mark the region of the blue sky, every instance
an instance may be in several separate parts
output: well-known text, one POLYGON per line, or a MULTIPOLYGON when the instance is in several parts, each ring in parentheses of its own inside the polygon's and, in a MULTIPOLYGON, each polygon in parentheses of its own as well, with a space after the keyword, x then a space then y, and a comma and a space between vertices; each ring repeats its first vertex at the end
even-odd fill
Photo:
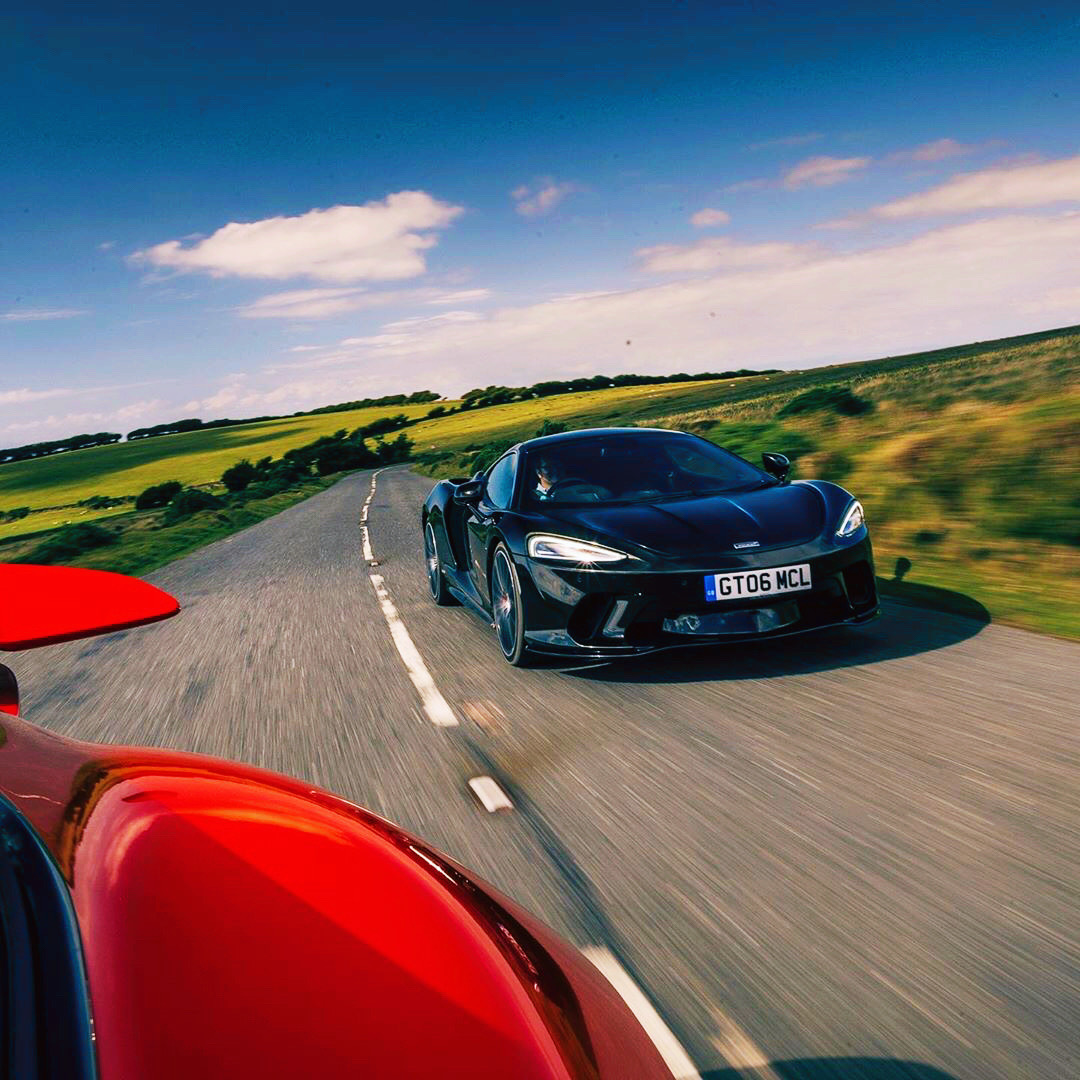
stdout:
POLYGON ((0 124, 5 198, 0 205, 0 445, 90 430, 118 430, 177 417, 280 413, 360 396, 429 387, 444 392, 586 372, 702 370, 738 366, 804 367, 1080 322, 1080 16, 1075 5, 873 5, 626 3, 582 10, 552 4, 523 15, 502 5, 365 10, 362 6, 48 5, 0 14, 0 61, 7 76, 0 124))

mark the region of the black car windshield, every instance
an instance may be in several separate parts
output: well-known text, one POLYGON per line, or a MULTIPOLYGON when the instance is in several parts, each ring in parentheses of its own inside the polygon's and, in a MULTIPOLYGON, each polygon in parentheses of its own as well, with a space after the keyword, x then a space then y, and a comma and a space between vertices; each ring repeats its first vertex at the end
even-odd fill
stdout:
POLYGON ((638 431, 560 440, 531 450, 525 455, 523 499, 527 506, 609 504, 621 504, 749 490, 773 482, 766 474, 732 453, 701 439, 678 433, 638 431))

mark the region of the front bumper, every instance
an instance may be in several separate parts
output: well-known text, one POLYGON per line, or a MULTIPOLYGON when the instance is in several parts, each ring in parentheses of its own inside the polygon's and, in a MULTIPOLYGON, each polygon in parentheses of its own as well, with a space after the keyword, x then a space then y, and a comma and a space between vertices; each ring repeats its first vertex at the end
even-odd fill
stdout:
POLYGON ((518 559, 526 617, 526 638, 533 649, 548 652, 611 657, 682 646, 764 639, 846 623, 866 622, 877 615, 878 605, 871 541, 865 533, 852 543, 837 544, 821 541, 746 555, 726 555, 705 566, 677 566, 618 571, 558 566, 523 557, 518 559), (704 593, 704 575, 732 570, 766 569, 808 562, 814 587, 808 590, 753 599, 746 597, 707 602, 704 593))

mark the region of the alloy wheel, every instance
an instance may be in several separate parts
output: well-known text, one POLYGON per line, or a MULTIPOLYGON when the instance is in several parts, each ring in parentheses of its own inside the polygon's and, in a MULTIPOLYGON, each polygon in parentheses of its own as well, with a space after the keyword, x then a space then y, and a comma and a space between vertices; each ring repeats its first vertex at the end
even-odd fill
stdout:
POLYGON ((434 599, 440 599, 441 571, 434 533, 432 525, 428 521, 424 534, 424 552, 430 591, 434 599))
POLYGON ((496 552, 492 576, 492 607, 495 626, 500 646, 505 656, 509 657, 513 656, 517 644, 518 628, 518 610, 513 577, 513 572, 506 554, 502 549, 496 552))

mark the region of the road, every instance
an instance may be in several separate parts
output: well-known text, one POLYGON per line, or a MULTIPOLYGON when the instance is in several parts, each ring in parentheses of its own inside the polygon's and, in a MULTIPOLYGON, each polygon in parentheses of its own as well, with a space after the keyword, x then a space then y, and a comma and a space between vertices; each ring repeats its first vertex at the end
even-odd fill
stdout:
POLYGON ((1080 647, 1046 637, 894 604, 876 624, 777 643, 672 654, 602 666, 513 669, 503 663, 488 627, 461 608, 436 609, 427 598, 417 511, 430 483, 400 468, 380 474, 369 512, 375 571, 362 559, 359 519, 371 474, 356 474, 272 519, 167 566, 151 578, 180 598, 185 610, 168 624, 22 654, 17 664, 28 718, 63 733, 94 740, 170 746, 242 760, 302 777, 358 801, 428 839, 520 901, 580 946, 606 947, 652 1002, 702 1077, 979 1080, 1080 1077, 1080 647), (369 574, 375 572, 458 725, 432 725, 392 639, 369 574), (477 775, 491 775, 512 798, 513 810, 487 813, 466 786, 477 775))

